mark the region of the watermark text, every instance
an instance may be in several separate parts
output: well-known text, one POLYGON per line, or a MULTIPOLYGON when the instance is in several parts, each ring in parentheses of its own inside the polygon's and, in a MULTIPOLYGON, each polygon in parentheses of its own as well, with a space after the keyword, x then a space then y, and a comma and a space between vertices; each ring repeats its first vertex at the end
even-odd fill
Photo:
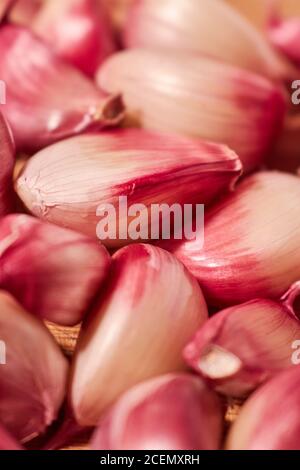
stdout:
POLYGON ((98 238, 103 241, 108 240, 154 241, 157 240, 170 240, 171 238, 177 240, 197 240, 200 248, 204 245, 204 204, 183 204, 175 203, 171 205, 165 203, 159 204, 135 204, 129 205, 126 196, 120 196, 118 200, 117 204, 106 203, 98 206, 96 214, 99 219, 96 230, 98 238))

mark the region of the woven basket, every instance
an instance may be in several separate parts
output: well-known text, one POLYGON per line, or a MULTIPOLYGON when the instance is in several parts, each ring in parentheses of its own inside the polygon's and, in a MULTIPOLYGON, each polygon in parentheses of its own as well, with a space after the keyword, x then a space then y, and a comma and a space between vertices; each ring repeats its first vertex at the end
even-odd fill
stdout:
POLYGON ((57 342, 66 356, 71 357, 73 354, 79 334, 80 330, 80 326, 72 327, 62 327, 52 323, 46 321, 46 326, 54 337, 57 342))
MULTIPOLYGON (((80 330, 80 326, 72 327, 62 327, 52 323, 46 322, 47 327, 61 348, 64 353, 67 357, 72 357, 76 345, 80 330)), ((237 417, 242 404, 242 400, 232 399, 224 399, 223 403, 224 407, 224 412, 225 430, 227 430, 237 417)), ((73 442, 66 450, 88 450, 88 444, 85 442, 73 442)))

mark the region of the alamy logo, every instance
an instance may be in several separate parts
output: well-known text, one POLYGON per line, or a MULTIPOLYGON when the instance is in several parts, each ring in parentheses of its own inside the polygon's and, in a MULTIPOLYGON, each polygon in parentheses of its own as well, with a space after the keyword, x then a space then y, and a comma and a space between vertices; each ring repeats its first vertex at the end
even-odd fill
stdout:
POLYGON ((165 203, 159 204, 136 204, 128 205, 128 201, 126 196, 122 196, 118 198, 118 203, 112 204, 108 203, 98 206, 96 213, 100 220, 97 225, 97 237, 101 240, 121 240, 142 241, 169 240, 173 238, 176 240, 192 240, 196 239, 199 244, 200 249, 204 243, 204 204, 183 204, 175 203, 171 205, 165 203))
POLYGON ((295 90, 292 94, 292 103, 295 105, 299 105, 300 103, 300 80, 294 80, 292 84, 292 89, 295 90))
POLYGON ((6 365, 6 345, 4 341, 0 341, 0 366, 2 365, 6 365))

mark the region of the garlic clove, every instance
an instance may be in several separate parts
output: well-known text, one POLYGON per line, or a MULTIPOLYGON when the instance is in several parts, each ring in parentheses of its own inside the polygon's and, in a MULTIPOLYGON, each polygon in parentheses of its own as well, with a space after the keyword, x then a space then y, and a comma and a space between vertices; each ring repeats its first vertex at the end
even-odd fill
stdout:
POLYGON ((273 1, 274 5, 271 9, 271 13, 270 17, 267 31, 269 40, 273 46, 290 60, 294 62, 298 67, 300 64, 300 54, 299 50, 300 32, 300 21, 298 17, 293 17, 285 19, 281 18, 281 16, 277 10, 276 12, 276 2, 273 1))
MULTIPOLYGON (((15 160, 15 147, 12 134, 7 122, 0 112, 0 218, 13 210, 14 206, 14 200, 15 196, 13 190, 13 175, 15 160)), ((0 97, 0 103, 1 101, 1 96, 0 97)), ((1 95, 1 89, 0 94, 1 95)))
POLYGON ((87 75, 93 77, 100 65, 106 57, 113 53, 116 49, 113 36, 104 6, 94 0, 53 0, 50 2, 46 2, 35 19, 32 28, 40 37, 53 46, 58 55, 75 66, 87 75))
MULTIPOLYGON (((193 339, 185 348, 184 354, 187 364, 207 380, 214 389, 223 394, 236 397, 243 397, 263 383, 282 371, 293 366, 292 359, 292 345, 300 336, 300 322, 296 317, 292 304, 290 309, 280 303, 262 299, 257 299, 244 304, 234 306, 222 311, 210 318, 208 322, 201 327, 193 339)), ((295 294, 300 295, 298 287, 295 294)))
POLYGON ((300 377, 298 366, 288 370, 268 382, 256 392, 252 395, 243 407, 236 421, 232 427, 229 434, 226 445, 228 450, 300 450, 300 401, 299 397, 300 377))
POLYGON ((188 51, 240 67, 276 80, 280 80, 295 77, 297 74, 293 67, 271 47, 261 32, 254 27, 250 22, 235 9, 224 1, 214 0, 165 0, 141 0, 135 3, 129 14, 124 35, 126 47, 134 47, 166 49, 188 51))
POLYGON ((291 285, 300 278, 300 247, 299 243, 300 231, 300 179, 296 176, 278 172, 264 171, 253 175, 241 182, 234 193, 212 208, 206 215, 204 246, 195 240, 178 243, 168 242, 168 249, 175 254, 199 281, 209 302, 216 307, 238 304, 257 298, 279 299, 291 285))
POLYGON ((1 424, 0 425, 0 450, 10 451, 21 450, 21 447, 13 437, 5 430, 1 424))
POLYGON ((208 316, 205 300, 197 283, 174 257, 165 251, 149 245, 133 245, 124 248, 116 253, 113 257, 111 276, 99 303, 84 325, 80 335, 73 363, 70 399, 78 422, 83 425, 96 425, 103 412, 125 391, 137 383, 161 374, 185 370, 182 354, 183 347, 208 316))
POLYGON ((70 139, 45 149, 29 160, 16 184, 17 192, 24 203, 33 214, 56 224, 76 230, 92 237, 99 236, 105 245, 118 247, 131 242, 129 208, 141 203, 145 206, 141 213, 141 217, 145 218, 146 232, 146 240, 152 239, 152 229, 156 223, 150 215, 154 204, 178 204, 181 211, 184 204, 209 204, 221 194, 232 188, 241 173, 242 167, 238 156, 226 147, 178 136, 160 134, 136 129, 128 129, 107 133, 91 134, 70 139), (118 226, 114 232, 102 237, 98 232, 98 224, 102 221, 100 212, 110 205, 114 208, 116 218, 113 212, 109 219, 112 227, 117 217, 118 226), (120 198, 126 198, 127 210, 120 210, 120 198))
POLYGON ((220 143, 224 143, 237 152, 243 163, 244 171, 248 172, 260 165, 272 147, 275 138, 281 129, 285 110, 285 99, 277 85, 262 77, 241 69, 205 58, 190 54, 169 52, 167 55, 160 51, 134 49, 115 54, 104 63, 97 74, 97 81, 101 88, 111 93, 121 93, 128 112, 128 116, 134 125, 139 125, 145 128, 167 131, 220 143))
POLYGON ((68 369, 68 363, 53 338, 42 323, 24 310, 17 303, 9 294, 2 291, 0 295, 0 335, 1 343, 0 406, 0 421, 15 438, 22 442, 26 442, 40 434, 53 422, 64 399, 68 369))
POLYGON ((217 450, 220 445, 222 430, 222 410, 217 396, 204 383, 193 375, 183 374, 170 374, 152 379, 136 386, 125 393, 102 420, 92 439, 92 448, 97 450, 217 450))
POLYGON ((110 258, 105 248, 99 243, 85 236, 69 230, 45 223, 27 215, 19 214, 5 217, 0 220, 0 288, 8 291, 29 311, 43 318, 61 325, 71 326, 80 323, 89 310, 109 270, 110 258))
POLYGON ((64 138, 93 129, 100 129, 106 126, 117 124, 123 116, 123 105, 119 96, 108 96, 96 88, 95 85, 74 68, 63 61, 53 53, 51 49, 28 30, 22 27, 13 25, 5 25, 0 28, 0 77, 6 84, 7 101, 2 110, 12 127, 18 150, 29 153, 64 138))

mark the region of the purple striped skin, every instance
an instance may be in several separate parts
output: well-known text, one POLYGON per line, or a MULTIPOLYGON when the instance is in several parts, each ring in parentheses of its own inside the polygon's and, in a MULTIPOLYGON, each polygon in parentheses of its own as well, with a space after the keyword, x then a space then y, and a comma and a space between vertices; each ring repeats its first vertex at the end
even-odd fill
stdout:
POLYGON ((22 443, 25 443, 45 432, 46 428, 52 424, 57 417, 65 396, 69 369, 69 364, 55 340, 43 323, 21 307, 9 293, 0 291, 0 337, 5 346, 4 363, 1 367, 0 381, 0 421, 14 437, 22 443))
POLYGON ((225 198, 206 212, 205 239, 203 249, 196 240, 164 243, 162 246, 172 252, 198 280, 209 303, 217 308, 221 308, 249 301, 258 298, 269 298, 273 300, 279 300, 294 282, 300 278, 300 207, 298 202, 300 197, 300 177, 279 172, 266 171, 257 173, 244 179, 237 187, 235 192, 225 198))
POLYGON ((6 103, 0 108, 12 127, 18 151, 31 154, 35 151, 59 140, 91 130, 100 130, 104 127, 118 124, 123 117, 124 107, 119 95, 109 96, 97 88, 94 83, 75 68, 62 60, 54 53, 50 47, 41 40, 28 29, 17 25, 3 24, 0 29, 0 77, 6 84, 6 103))
POLYGON ((100 291, 110 267, 110 256, 102 244, 81 234, 39 220, 33 217, 22 214, 14 214, 0 219, 0 288, 8 291, 29 311, 39 317, 66 326, 72 326, 81 322, 91 307, 95 298, 100 291))
POLYGON ((292 362, 293 346, 294 342, 300 338, 300 322, 293 307, 294 300, 299 294, 299 283, 289 293, 283 303, 264 299, 259 299, 231 307, 216 314, 200 328, 192 340, 184 350, 184 356, 187 364, 203 377, 216 391, 229 396, 244 397, 268 380, 281 372, 294 366, 292 362))
POLYGON ((268 29, 268 37, 274 47, 284 55, 298 67, 300 64, 299 39, 300 41, 300 22, 298 17, 294 17, 286 19, 282 19, 278 13, 274 11, 272 16, 270 22, 268 29))
POLYGON ((126 390, 140 382, 156 376, 172 372, 181 372, 187 369, 182 356, 182 349, 195 332, 208 318, 207 306, 198 283, 175 257, 166 251, 151 245, 134 244, 123 248, 114 254, 110 275, 101 296, 94 309, 83 324, 72 363, 70 394, 69 399, 78 422, 82 425, 95 426, 103 414, 126 390))
POLYGON ((204 382, 192 375, 186 374, 169 374, 141 383, 124 394, 100 422, 91 442, 92 449, 99 450, 217 450, 220 445, 222 430, 222 412, 219 400, 216 394, 207 387, 204 382))
POLYGON ((88 76, 93 78, 98 68, 105 59, 116 50, 116 46, 112 30, 104 5, 98 1, 92 0, 67 0, 63 2, 47 2, 43 4, 33 23, 32 27, 35 32, 49 44, 53 47, 58 55, 88 76))
POLYGON ((252 395, 243 407, 229 434, 226 445, 227 450, 300 450, 300 370, 297 366, 289 370, 282 373, 268 382, 256 392, 252 395))
MULTIPOLYGON (((111 204, 116 213, 116 237, 108 236, 103 242, 106 246, 118 248, 132 242, 130 236, 126 236, 132 217, 125 217, 119 208, 119 197, 126 197, 128 209, 135 204, 144 204, 141 217, 147 218, 149 228, 151 207, 155 204, 167 204, 171 206, 175 203, 183 207, 184 204, 202 204, 209 205, 219 197, 233 189, 242 171, 242 165, 238 156, 226 146, 170 134, 145 131, 140 129, 127 129, 80 136, 60 142, 39 152, 29 160, 16 184, 17 192, 24 203, 33 214, 42 219, 77 231, 95 238, 101 217, 97 215, 98 209, 111 204), (119 234, 119 227, 125 235, 123 239, 119 234)), ((148 242, 151 234, 149 230, 148 240, 139 240, 148 242)))
POLYGON ((100 68, 97 77, 97 82, 101 88, 111 93, 121 92, 127 111, 128 120, 137 127, 180 134, 227 145, 238 154, 243 164, 244 173, 249 173, 261 166, 271 150, 275 139, 281 130, 286 109, 286 100, 279 86, 261 76, 202 56, 171 51, 166 55, 162 50, 144 49, 127 49, 108 58, 100 68), (222 87, 218 81, 222 75, 222 87))

